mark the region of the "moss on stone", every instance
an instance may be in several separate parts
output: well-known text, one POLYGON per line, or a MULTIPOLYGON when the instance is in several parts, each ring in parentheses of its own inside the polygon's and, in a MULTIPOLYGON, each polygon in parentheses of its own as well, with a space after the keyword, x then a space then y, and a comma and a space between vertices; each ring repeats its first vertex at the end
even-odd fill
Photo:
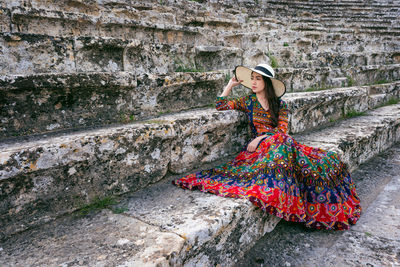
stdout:
POLYGON ((274 67, 274 69, 279 67, 278 61, 277 61, 276 57, 272 56, 270 52, 268 52, 268 56, 270 60, 270 64, 273 69, 274 67))
POLYGON ((389 83, 389 81, 385 79, 383 79, 381 80, 375 81, 374 84, 382 84, 389 83))
POLYGON ((393 97, 391 98, 387 101, 385 103, 381 103, 383 104, 377 106, 376 108, 379 108, 385 106, 398 104, 400 101, 400 99, 393 97))
POLYGON ((347 75, 346 77, 347 81, 347 86, 348 86, 350 87, 355 85, 356 84, 354 78, 351 76, 347 75))
POLYGON ((353 110, 349 110, 344 116, 344 118, 351 118, 360 116, 365 115, 365 112, 361 112, 353 110))
POLYGON ((97 196, 94 200, 94 201, 89 204, 85 205, 80 208, 79 209, 79 214, 83 216, 84 216, 92 212, 104 209, 111 209, 111 206, 116 204, 118 203, 115 197, 110 196, 102 198, 98 197, 97 196))

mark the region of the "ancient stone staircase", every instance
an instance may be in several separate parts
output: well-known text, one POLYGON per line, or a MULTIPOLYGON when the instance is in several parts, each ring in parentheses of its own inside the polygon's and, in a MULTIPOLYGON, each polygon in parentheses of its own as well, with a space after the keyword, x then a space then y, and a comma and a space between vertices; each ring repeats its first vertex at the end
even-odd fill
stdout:
MULTIPOLYGON (((222 156, 213 154, 215 147, 229 142, 223 139, 220 144, 210 143, 215 137, 210 136, 205 140, 204 128, 226 138, 229 131, 233 132, 242 119, 235 111, 220 112, 209 110, 162 116, 154 127, 151 123, 99 130, 63 137, 51 138, 46 141, 22 144, 14 150, 29 152, 39 157, 35 165, 47 172, 45 176, 37 176, 32 191, 42 195, 51 190, 55 196, 47 210, 43 205, 35 214, 18 217, 17 206, 13 215, 8 217, 8 228, 1 226, 11 232, 21 231, 30 225, 23 220, 29 219, 31 224, 43 224, 41 226, 5 239, 3 246, 2 261, 15 265, 30 265, 55 264, 140 266, 145 264, 154 265, 213 265, 218 263, 233 264, 254 242, 268 231, 272 231, 280 219, 264 214, 247 200, 228 199, 198 192, 191 192, 172 186, 169 181, 180 176, 170 174, 192 172, 199 162, 209 162, 207 166, 216 165, 215 159, 222 156), (62 160, 69 167, 68 172, 71 176, 79 172, 86 181, 80 181, 78 189, 85 190, 87 194, 106 193, 107 187, 111 188, 109 180, 119 176, 120 180, 113 182, 121 187, 141 189, 135 193, 126 195, 112 209, 81 218, 68 216, 43 225, 46 220, 58 215, 52 208, 61 213, 72 209, 73 199, 68 191, 74 191, 74 184, 57 184, 58 190, 51 178, 58 169, 52 163, 52 151, 54 159, 62 160), (131 150, 127 145, 135 140, 150 146, 148 151, 132 152, 123 161, 130 160, 134 168, 121 167, 117 159, 104 169, 111 168, 107 181, 96 181, 96 177, 103 174, 92 170, 105 165, 107 161, 99 162, 95 157, 117 157, 124 150, 131 150), (141 169, 153 170, 145 180, 124 178, 122 172, 130 176, 141 169), (184 157, 184 152, 200 146, 209 151, 209 155, 195 158, 196 153, 189 153, 184 157), (173 138, 178 142, 185 143, 180 155, 168 146, 173 138), (153 162, 141 162, 141 157, 135 157, 136 153, 152 154, 153 162), (43 247, 48 247, 45 251, 52 258, 32 256, 39 247, 43 252, 43 247), (169 172, 161 182, 148 187, 169 172), (81 154, 86 153, 86 163, 82 163, 81 154), (56 155, 55 151, 63 151, 63 156, 56 155), (103 188, 94 186, 103 183, 107 183, 103 188), (128 137, 130 142, 118 143, 128 137), (175 134, 180 130, 173 130, 182 126, 180 134, 175 134), (93 147, 92 153, 84 146, 93 147), (201 123, 203 127, 195 127, 201 123)), ((307 134, 295 134, 296 140, 309 145, 337 151, 341 157, 353 170, 360 164, 386 149, 395 142, 400 140, 400 104, 390 105, 371 110, 362 116, 336 121, 338 112, 347 108, 362 110, 368 110, 368 100, 377 103, 353 88, 338 90, 294 94, 286 97, 291 107, 308 106, 305 110, 297 109, 291 119, 292 132, 333 124, 307 134), (302 112, 310 112, 304 116, 312 119, 304 123, 293 123, 302 112), (311 124, 316 121, 321 122, 317 127, 311 124)), ((383 91, 399 94, 398 83, 377 86, 383 91)), ((17 157, 9 148, 1 150, 17 157)))
MULTIPOLYGON (((198 3, 194 1, 71 1, 67 2, 33 0, 29 1, 1 1, 0 66, 0 195, 1 262, 8 262, 12 265, 89 265, 196 264, 233 263, 264 233, 273 229, 278 219, 264 215, 246 201, 220 198, 197 192, 188 192, 169 185, 170 180, 231 158, 245 142, 247 135, 245 118, 236 112, 217 112, 211 106, 236 64, 254 65, 260 62, 278 62, 277 74, 287 84, 289 92, 326 89, 320 91, 291 93, 284 96, 291 110, 290 131, 300 142, 336 151, 352 169, 399 140, 399 105, 378 107, 400 97, 399 82, 398 2, 360 4, 360 1, 335 1, 335 13, 321 1, 302 1, 293 6, 290 1, 268 1, 257 5, 254 1, 210 3, 198 3), (83 218, 65 215, 109 197, 123 195, 119 204, 83 218), (364 116, 343 120, 345 116, 355 112, 367 112, 364 116), (52 259, 34 252, 49 246, 45 253, 52 259), (348 15, 360 17, 346 26, 348 15), (341 15, 340 24, 333 19, 341 15), (300 12, 291 13, 298 5, 300 12)), ((242 88, 235 91, 235 96, 248 93, 242 88)))

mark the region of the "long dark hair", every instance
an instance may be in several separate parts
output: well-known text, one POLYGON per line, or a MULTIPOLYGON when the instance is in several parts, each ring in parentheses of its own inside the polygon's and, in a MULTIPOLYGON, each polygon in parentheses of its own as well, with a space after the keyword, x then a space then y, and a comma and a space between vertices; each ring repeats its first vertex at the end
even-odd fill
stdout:
POLYGON ((272 123, 273 127, 276 127, 278 124, 279 110, 279 98, 276 96, 275 91, 273 87, 271 79, 263 75, 262 74, 263 81, 264 79, 265 86, 264 90, 265 90, 269 107, 271 111, 271 115, 272 123))

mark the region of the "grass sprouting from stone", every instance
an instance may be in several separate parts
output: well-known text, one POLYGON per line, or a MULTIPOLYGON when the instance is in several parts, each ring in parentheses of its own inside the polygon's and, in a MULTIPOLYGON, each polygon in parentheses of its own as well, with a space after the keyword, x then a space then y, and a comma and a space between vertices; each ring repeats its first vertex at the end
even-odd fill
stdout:
POLYGON ((204 72, 205 70, 201 68, 189 67, 182 66, 178 66, 175 71, 176 72, 204 72))
POLYGON ((93 202, 82 207, 79 210, 80 215, 84 216, 94 211, 105 209, 111 209, 111 206, 116 204, 118 203, 114 197, 107 197, 101 198, 97 197, 93 202))
POLYGON ((268 56, 270 60, 270 64, 272 68, 278 68, 279 66, 278 62, 276 58, 269 53, 271 52, 268 52, 268 56))
POLYGON ((226 74, 225 73, 224 82, 227 83, 230 81, 231 77, 230 75, 226 74))
POLYGON ((385 79, 381 80, 379 80, 374 82, 374 84, 382 84, 389 83, 389 81, 385 79))
POLYGON ((194 62, 189 62, 191 63, 186 64, 179 60, 175 61, 175 63, 176 67, 175 72, 205 72, 205 69, 203 68, 196 67, 194 62))
POLYGON ((158 116, 160 116, 166 114, 171 113, 171 110, 170 109, 166 109, 168 110, 158 112, 158 116))
POLYGON ((123 113, 122 111, 120 114, 120 122, 125 123, 131 122, 135 120, 135 117, 132 113, 131 115, 123 113))
POLYGON ((120 206, 122 207, 117 207, 111 210, 114 212, 112 213, 119 214, 123 213, 129 210, 129 208, 125 206, 120 206))
POLYGON ((215 103, 211 103, 209 104, 205 107, 216 108, 216 104, 215 103))
POLYGON ((396 98, 392 98, 394 97, 391 98, 386 102, 376 107, 377 108, 383 107, 385 106, 398 104, 400 101, 400 99, 396 98))
POLYGON ((347 82, 347 86, 350 87, 354 85, 355 85, 355 79, 354 81, 353 77, 349 76, 346 76, 347 82))
POLYGON ((386 105, 391 105, 398 104, 400 100, 400 99, 395 98, 391 98, 387 103, 386 101, 386 105))
POLYGON ((361 116, 366 114, 366 112, 360 112, 353 110, 351 110, 347 112, 344 116, 344 118, 351 118, 361 116))
POLYGON ((317 86, 313 86, 308 88, 304 91, 307 92, 320 91, 332 89, 332 87, 327 86, 315 87, 317 86))

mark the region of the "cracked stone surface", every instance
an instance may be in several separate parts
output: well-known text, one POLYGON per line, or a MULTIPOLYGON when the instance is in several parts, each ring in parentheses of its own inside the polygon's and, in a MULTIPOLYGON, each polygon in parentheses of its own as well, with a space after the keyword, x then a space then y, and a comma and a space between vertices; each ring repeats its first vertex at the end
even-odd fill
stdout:
POLYGON ((223 198, 195 191, 191 192, 172 185, 171 182, 176 176, 127 197, 111 210, 121 209, 125 211, 121 214, 114 214, 108 210, 90 214, 82 218, 78 212, 13 236, 0 243, 0 260, 11 266, 28 266, 32 265, 51 266, 66 264, 76 266, 174 266, 181 265, 191 266, 203 263, 207 265, 221 262, 223 267, 235 263, 248 247, 253 245, 255 241, 267 232, 272 230, 280 219, 266 214, 246 200, 223 198))
POLYGON ((1 225, 0 238, 13 232, 20 231, 52 219, 66 212, 70 212, 78 207, 93 201, 97 197, 103 198, 108 195, 117 195, 138 190, 162 179, 168 172, 183 173, 197 166, 208 163, 237 152, 246 141, 240 129, 246 127, 246 123, 238 113, 197 110, 144 123, 110 128, 106 128, 16 143, 1 144, 0 165, 0 192, 2 199, 0 206, 1 225), (221 134, 225 131, 233 133, 228 135, 221 134))
POLYGON ((80 218, 73 216, 59 220, 20 236, 8 240, 1 244, 0 258, 3 266, 106 266, 168 266, 174 264, 185 243, 184 239, 173 233, 162 231, 157 227, 145 223, 125 215, 114 214, 107 209, 97 214, 80 218))

